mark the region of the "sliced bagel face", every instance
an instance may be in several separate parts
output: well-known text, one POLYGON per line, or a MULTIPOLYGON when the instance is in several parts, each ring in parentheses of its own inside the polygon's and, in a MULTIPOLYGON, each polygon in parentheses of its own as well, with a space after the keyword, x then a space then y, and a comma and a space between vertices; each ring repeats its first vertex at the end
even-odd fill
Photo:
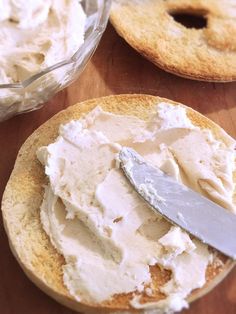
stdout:
MULTIPOLYGON (((35 131, 26 141, 20 150, 12 173, 4 193, 2 204, 2 211, 4 224, 8 237, 11 249, 16 258, 28 277, 42 290, 59 302, 75 310, 90 313, 107 313, 115 311, 134 311, 130 307, 131 294, 125 295, 118 295, 111 301, 96 305, 77 302, 69 293, 63 284, 62 267, 65 263, 64 258, 55 250, 40 223, 39 209, 43 198, 43 185, 47 182, 43 168, 35 155, 39 147, 48 145, 57 138, 60 124, 81 118, 81 116, 89 112, 98 105, 105 110, 113 113, 136 116, 142 119, 147 119, 157 104, 164 101, 176 105, 177 103, 161 98, 147 95, 120 95, 91 100, 78 104, 60 112, 35 131)), ((219 255, 217 259, 223 261, 221 265, 214 263, 207 268, 207 282, 205 286, 190 295, 189 300, 192 301, 208 292, 223 279, 233 266, 233 262, 219 255)), ((208 119, 192 109, 185 107, 192 122, 199 127, 211 129, 217 138, 227 143, 232 140, 222 129, 208 119)), ((161 287, 169 278, 169 272, 153 266, 151 270, 155 285, 161 287)), ((162 299, 163 295, 157 291, 154 297, 156 301, 162 299)), ((151 301, 148 296, 143 295, 143 302, 151 301)))

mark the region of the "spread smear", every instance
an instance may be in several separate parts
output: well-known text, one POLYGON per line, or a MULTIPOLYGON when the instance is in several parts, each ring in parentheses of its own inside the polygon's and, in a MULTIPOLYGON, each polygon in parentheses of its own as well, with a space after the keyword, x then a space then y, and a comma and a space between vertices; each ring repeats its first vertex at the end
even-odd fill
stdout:
POLYGON ((227 143, 219 142, 209 130, 202 130, 194 126, 188 118, 184 108, 166 103, 160 103, 147 122, 132 116, 124 116, 108 113, 97 107, 83 118, 77 121, 72 121, 60 127, 59 135, 55 142, 38 150, 38 158, 45 167, 45 172, 49 179, 41 209, 41 222, 53 245, 64 256, 63 277, 65 286, 78 301, 84 301, 96 304, 112 298, 115 294, 135 292, 131 301, 131 307, 148 311, 158 308, 164 312, 180 310, 187 306, 186 298, 192 290, 204 286, 206 269, 212 258, 207 246, 195 239, 191 239, 187 233, 174 226, 152 211, 133 189, 122 173, 117 162, 117 156, 122 146, 132 147, 149 162, 193 189, 203 194, 231 211, 236 212, 233 196, 234 191, 233 174, 235 170, 235 142, 229 137, 227 143), (155 263, 171 271, 171 279, 160 288, 167 298, 158 302, 141 304, 138 293, 145 292, 152 296, 152 282, 149 267, 155 263))

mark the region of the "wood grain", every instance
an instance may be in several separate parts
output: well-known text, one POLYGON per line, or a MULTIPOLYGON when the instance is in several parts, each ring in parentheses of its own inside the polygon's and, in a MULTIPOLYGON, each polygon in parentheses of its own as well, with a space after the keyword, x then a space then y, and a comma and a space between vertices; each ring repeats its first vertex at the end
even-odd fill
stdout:
MULTIPOLYGON (((13 118, 0 124, 0 196, 3 191, 13 167, 18 150, 27 137, 40 125, 58 111, 77 102, 91 98, 114 94, 129 93, 144 93, 162 96, 188 105, 204 114, 219 124, 232 136, 236 139, 236 83, 218 84, 192 81, 177 77, 162 71, 141 57, 126 44, 115 32, 109 24, 99 47, 94 56, 79 79, 68 88, 57 95, 40 110, 13 118)), ((48 297, 33 285, 25 276, 10 252, 6 236, 1 221, 0 230, 0 245, 1 249, 0 266, 1 276, 0 283, 0 314, 70 314, 75 313, 63 307, 48 297)), ((234 270, 222 283, 209 294, 191 305, 191 309, 182 312, 186 314, 196 314, 200 313, 211 314, 236 314, 236 270, 234 270)))

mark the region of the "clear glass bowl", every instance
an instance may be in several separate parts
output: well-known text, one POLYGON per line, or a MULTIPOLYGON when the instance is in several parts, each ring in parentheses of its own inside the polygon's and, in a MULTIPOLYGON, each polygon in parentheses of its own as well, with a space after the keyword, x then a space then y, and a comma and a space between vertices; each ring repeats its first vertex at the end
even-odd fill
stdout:
POLYGON ((21 82, 14 84, 0 84, 0 121, 5 120, 15 115, 26 112, 32 111, 38 109, 55 94, 59 91, 63 89, 71 83, 76 80, 83 70, 96 48, 106 27, 109 15, 111 0, 82 0, 81 3, 87 16, 86 24, 85 39, 83 44, 71 58, 51 66, 21 82))

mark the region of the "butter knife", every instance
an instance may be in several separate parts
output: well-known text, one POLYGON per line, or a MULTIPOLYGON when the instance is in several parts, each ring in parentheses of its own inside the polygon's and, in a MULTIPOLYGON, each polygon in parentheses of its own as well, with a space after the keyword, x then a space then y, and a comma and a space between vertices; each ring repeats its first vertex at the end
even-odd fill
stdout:
POLYGON ((203 242, 213 247, 232 259, 236 260, 236 215, 230 212, 203 196, 182 184, 177 182, 175 179, 149 164, 134 150, 127 147, 123 147, 119 154, 120 165, 125 175, 138 193, 156 212, 160 214, 170 222, 179 226, 203 242))

